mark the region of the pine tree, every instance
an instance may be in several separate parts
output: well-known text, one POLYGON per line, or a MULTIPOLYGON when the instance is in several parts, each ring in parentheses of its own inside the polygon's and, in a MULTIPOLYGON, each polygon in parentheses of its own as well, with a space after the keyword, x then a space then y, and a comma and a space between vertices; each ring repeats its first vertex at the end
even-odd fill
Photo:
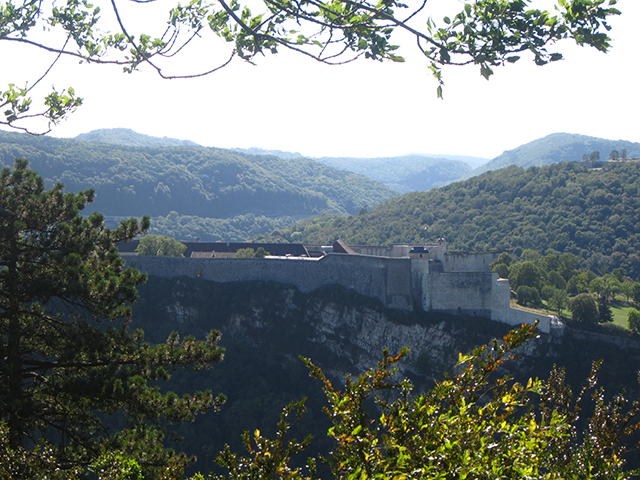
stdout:
POLYGON ((149 218, 125 220, 116 230, 105 229, 102 215, 95 213, 84 219, 79 213, 93 198, 93 191, 65 194, 61 183, 46 191, 43 179, 30 169, 26 160, 16 160, 14 169, 4 168, 0 173, 0 428, 8 436, 0 455, 37 458, 24 453, 31 450, 49 453, 46 468, 81 471, 107 454, 139 463, 146 478, 151 478, 169 465, 178 471, 189 459, 163 446, 164 429, 161 421, 189 421, 197 413, 219 406, 224 399, 207 391, 179 397, 172 393, 161 393, 158 387, 148 385, 146 381, 167 379, 171 371, 183 366, 205 368, 223 359, 223 349, 217 346, 219 333, 213 330, 205 341, 181 340, 173 333, 164 345, 143 344, 143 331, 130 332, 131 305, 137 298, 136 287, 144 282, 146 275, 125 266, 115 243, 130 239, 149 228, 149 218), (114 432, 107 428, 109 416, 117 414, 127 420, 123 429, 114 432))
POLYGON ((606 296, 600 296, 598 300, 598 319, 599 323, 606 323, 613 322, 613 314, 607 298, 606 296))

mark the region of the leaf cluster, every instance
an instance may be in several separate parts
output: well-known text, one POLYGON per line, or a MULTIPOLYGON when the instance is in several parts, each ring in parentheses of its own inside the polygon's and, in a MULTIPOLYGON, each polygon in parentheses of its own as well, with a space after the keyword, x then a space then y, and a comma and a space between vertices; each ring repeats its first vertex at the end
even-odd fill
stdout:
POLYGON ((164 256, 183 257, 187 246, 172 238, 161 235, 148 234, 141 238, 138 246, 136 249, 136 254, 143 256, 164 256))
MULTIPOLYGON (((328 403, 326 412, 333 425, 327 433, 334 441, 334 450, 324 461, 330 465, 334 478, 433 478, 452 479, 475 478, 578 478, 627 479, 639 472, 625 470, 623 440, 637 430, 640 407, 638 401, 630 403, 621 394, 606 403, 603 388, 596 388, 598 363, 594 364, 588 384, 574 400, 571 390, 564 382, 564 371, 554 369, 547 381, 530 379, 525 385, 515 382, 508 376, 495 378, 501 364, 513 357, 515 351, 535 335, 531 326, 523 326, 504 337, 503 341, 479 348, 468 355, 460 355, 456 373, 422 394, 412 395, 412 385, 406 380, 399 382, 393 380, 394 366, 407 352, 392 357, 386 352, 378 366, 353 380, 348 376, 343 390, 336 389, 320 368, 305 360, 313 376, 322 382, 328 403), (593 408, 586 431, 580 432, 575 423, 590 388, 593 408), (379 414, 373 417, 367 413, 364 402, 373 396, 378 404, 379 414)), ((273 456, 272 472, 287 469, 288 456, 278 454, 284 448, 268 449, 270 444, 265 442, 261 457, 273 456)), ((244 457, 241 462, 246 471, 253 471, 260 465, 256 458, 244 457)), ((290 478, 306 478, 299 469, 290 478)), ((236 471, 229 469, 228 478, 237 478, 236 471)))
MULTIPOLYGON (((165 24, 151 26, 158 34, 143 31, 146 27, 127 23, 121 14, 119 2, 110 2, 110 9, 116 20, 116 27, 109 29, 100 9, 86 0, 69 0, 51 5, 33 0, 10 0, 0 5, 0 41, 20 43, 57 54, 53 64, 62 56, 74 57, 89 63, 120 65, 129 74, 145 64, 164 78, 189 78, 210 74, 229 64, 236 56, 252 64, 257 56, 288 50, 327 64, 344 64, 362 57, 374 60, 405 61, 392 37, 397 31, 408 35, 428 61, 438 82, 438 96, 442 95, 442 66, 476 64, 485 78, 489 78, 496 66, 517 61, 523 52, 529 52, 538 66, 561 59, 563 55, 548 49, 558 41, 571 38, 579 45, 589 45, 605 52, 611 44, 608 35, 610 17, 619 15, 612 0, 557 0, 558 15, 530 7, 529 2, 521 0, 478 0, 464 5, 463 9, 437 23, 423 12, 426 2, 410 5, 394 0, 335 0, 324 2, 313 0, 266 0, 255 5, 234 0, 222 0, 210 3, 198 0, 176 5, 168 11, 165 24), (214 36, 228 43, 231 49, 226 56, 213 55, 211 62, 194 73, 167 74, 168 65, 194 40, 204 41, 203 37, 214 36), (57 37, 66 39, 61 47, 56 41, 57 37), (43 38, 34 33, 45 31, 43 38)), ((54 92, 47 98, 46 110, 36 113, 31 112, 31 90, 42 78, 28 88, 10 86, 6 91, 0 91, 0 108, 8 108, 1 123, 26 130, 21 122, 34 116, 43 116, 47 124, 45 131, 81 104, 71 88, 62 93, 54 92)), ((155 2, 147 2, 143 8, 157 9, 155 2)))

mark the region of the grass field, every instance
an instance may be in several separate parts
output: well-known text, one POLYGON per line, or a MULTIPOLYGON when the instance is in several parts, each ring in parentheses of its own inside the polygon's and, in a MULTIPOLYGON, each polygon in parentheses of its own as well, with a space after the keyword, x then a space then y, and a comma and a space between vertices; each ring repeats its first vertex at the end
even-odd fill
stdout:
MULTIPOLYGON (((633 307, 630 306, 625 302, 618 300, 611 304, 611 306, 613 317, 613 324, 628 329, 628 313, 633 307)), ((517 304, 516 300, 511 299, 511 307, 514 308, 522 309, 546 315, 551 315, 556 313, 550 310, 551 309, 546 310, 524 307, 517 304)), ((565 310, 564 314, 570 315, 570 313, 565 310)), ((546 302, 543 302, 543 306, 546 307, 546 302)))
POLYGON ((613 319, 614 319, 613 323, 622 327, 628 328, 628 312, 633 308, 625 305, 621 303, 617 303, 619 304, 612 306, 613 319))

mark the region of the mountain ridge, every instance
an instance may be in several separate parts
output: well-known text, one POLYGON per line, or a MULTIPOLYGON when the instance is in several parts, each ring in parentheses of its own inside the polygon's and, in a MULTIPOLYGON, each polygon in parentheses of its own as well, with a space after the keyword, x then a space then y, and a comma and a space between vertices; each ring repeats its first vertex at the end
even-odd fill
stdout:
POLYGON ((599 152, 601 161, 608 159, 611 151, 626 149, 629 157, 640 158, 640 143, 623 140, 611 140, 577 134, 565 133, 553 133, 520 146, 511 150, 507 150, 487 163, 473 170, 461 179, 467 179, 480 174, 512 165, 516 165, 525 168, 548 165, 565 161, 582 161, 584 153, 588 155, 595 151, 599 152))
POLYGON ((16 158, 27 158, 32 168, 44 178, 47 186, 59 181, 71 192, 94 188, 97 200, 86 209, 87 213, 98 211, 108 216, 164 216, 173 222, 196 222, 198 231, 187 238, 215 241, 243 240, 258 232, 249 224, 259 222, 263 228, 281 228, 282 223, 275 224, 262 217, 307 217, 327 212, 354 214, 366 206, 372 206, 397 195, 395 191, 364 176, 338 170, 308 159, 286 160, 271 156, 257 156, 208 147, 180 146, 127 146, 48 137, 35 137, 25 134, 0 131, 0 166, 12 166, 16 158), (245 225, 246 238, 225 238, 224 234, 209 235, 210 223, 207 219, 229 219, 243 217, 237 224, 245 225))

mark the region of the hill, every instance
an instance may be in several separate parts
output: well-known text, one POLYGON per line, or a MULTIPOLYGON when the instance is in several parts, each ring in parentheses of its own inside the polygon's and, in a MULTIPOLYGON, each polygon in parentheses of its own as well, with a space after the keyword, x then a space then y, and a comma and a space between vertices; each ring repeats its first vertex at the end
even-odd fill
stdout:
MULTIPOLYGON (((380 182, 401 193, 405 193, 413 191, 424 191, 450 183, 459 179, 473 170, 471 169, 489 161, 485 158, 465 156, 443 155, 410 154, 401 156, 389 157, 366 158, 356 157, 321 157, 314 160, 337 169, 358 173, 380 182)), ((258 148, 238 149, 233 149, 252 154, 265 154, 277 156, 284 159, 302 158, 301 154, 276 150, 265 150, 258 148)))
POLYGON ((272 155, 280 158, 287 159, 291 159, 302 158, 305 156, 297 152, 290 152, 274 149, 265 149, 254 147, 248 148, 233 148, 232 150, 253 155, 272 155))
POLYGON ((518 252, 528 248, 543 252, 569 252, 579 256, 582 266, 601 274, 619 267, 625 268, 634 279, 640 274, 640 161, 611 163, 600 169, 589 169, 581 162, 565 162, 542 167, 523 168, 512 166, 430 191, 409 193, 354 216, 326 215, 300 222, 286 229, 257 238, 261 241, 288 241, 295 231, 296 237, 307 243, 329 244, 340 238, 353 245, 433 241, 444 236, 452 250, 468 251, 493 249, 518 252))
POLYGON ((390 187, 402 193, 407 193, 413 191, 426 191, 456 181, 471 171, 471 167, 464 161, 418 155, 407 155, 395 157, 368 158, 326 157, 316 159, 320 162, 335 168, 365 175, 390 187))
POLYGON ((16 157, 27 158, 33 168, 43 176, 49 185, 60 180, 70 192, 94 187, 97 199, 88 210, 101 212, 108 216, 139 216, 146 214, 159 218, 157 223, 166 227, 164 233, 179 232, 178 238, 187 239, 238 241, 258 233, 283 226, 281 221, 274 223, 267 219, 287 217, 302 218, 326 212, 345 214, 356 213, 366 206, 376 205, 396 195, 394 191, 379 183, 357 174, 337 170, 309 159, 286 160, 266 155, 255 156, 221 149, 187 146, 160 147, 152 146, 126 146, 47 137, 36 137, 23 134, 0 131, 0 166, 12 165, 16 157), (230 220, 236 217, 243 217, 236 225, 236 229, 244 224, 242 238, 225 238, 218 234, 209 234, 211 218, 230 220), (194 222, 199 229, 196 234, 183 227, 194 222), (256 222, 262 225, 258 232, 254 227, 256 222))
POLYGON ((189 140, 182 140, 165 137, 160 138, 138 133, 130 129, 122 128, 115 128, 111 129, 100 129, 78 135, 73 139, 88 142, 127 146, 153 146, 157 147, 180 146, 199 146, 198 144, 189 140))
POLYGON ((511 165, 515 165, 525 168, 533 166, 540 166, 567 161, 579 161, 583 159, 583 155, 588 155, 595 151, 599 152, 601 160, 607 160, 614 149, 620 152, 626 148, 628 158, 640 158, 640 143, 636 143, 622 140, 609 140, 576 134, 560 133, 555 133, 528 143, 512 150, 507 151, 485 164, 468 173, 465 178, 469 178, 488 171, 500 169, 511 165))

